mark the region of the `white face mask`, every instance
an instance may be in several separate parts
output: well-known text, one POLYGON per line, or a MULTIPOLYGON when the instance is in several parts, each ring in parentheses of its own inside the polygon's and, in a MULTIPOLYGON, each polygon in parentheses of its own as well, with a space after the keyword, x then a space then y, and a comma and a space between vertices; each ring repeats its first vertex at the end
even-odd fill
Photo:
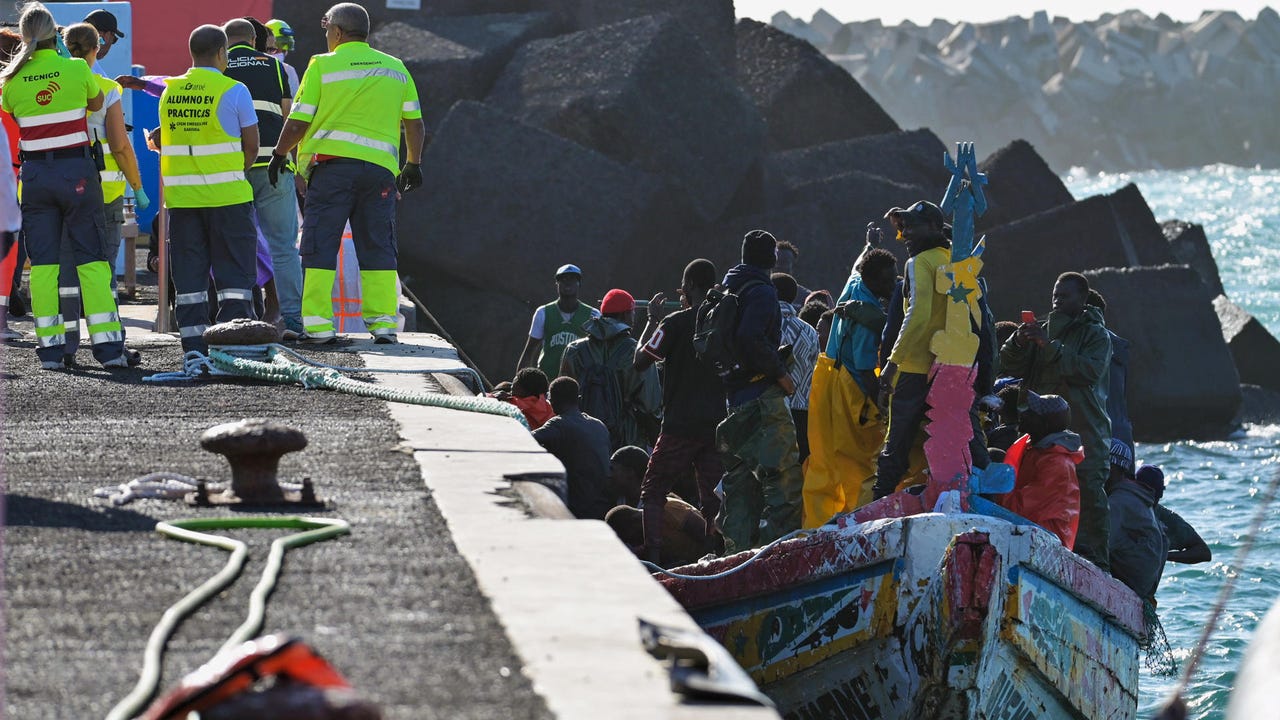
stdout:
POLYGON ((268 52, 267 54, 276 59, 284 63, 286 53, 278 51, 274 52, 268 52))

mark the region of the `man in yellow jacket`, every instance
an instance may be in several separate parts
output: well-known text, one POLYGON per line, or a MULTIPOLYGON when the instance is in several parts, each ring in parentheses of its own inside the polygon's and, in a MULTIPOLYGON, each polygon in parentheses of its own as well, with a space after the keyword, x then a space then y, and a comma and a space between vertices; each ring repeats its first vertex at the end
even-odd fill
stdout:
POLYGON ((289 150, 299 145, 299 162, 309 174, 301 244, 304 271, 302 313, 306 342, 329 343, 336 339, 331 301, 339 245, 348 220, 360 265, 364 323, 377 343, 396 342, 398 295, 395 208, 397 196, 422 185, 421 154, 426 132, 413 79, 399 59, 372 49, 367 42, 370 24, 366 9, 351 2, 332 6, 322 19, 330 52, 312 57, 269 165, 269 177, 274 178, 287 166, 289 150), (405 131, 406 164, 399 168, 400 127, 405 131))
POLYGON ((884 447, 878 459, 874 495, 876 499, 892 494, 908 469, 910 451, 920 434, 927 409, 926 397, 929 390, 929 373, 935 359, 929 344, 935 333, 944 329, 946 321, 946 303, 939 300, 942 296, 936 288, 936 269, 950 262, 949 244, 944 233, 945 219, 940 207, 928 201, 919 201, 905 210, 895 208, 886 215, 898 231, 897 238, 906 243, 910 257, 906 264, 903 288, 905 317, 887 364, 881 372, 881 394, 890 394, 888 427, 884 447))

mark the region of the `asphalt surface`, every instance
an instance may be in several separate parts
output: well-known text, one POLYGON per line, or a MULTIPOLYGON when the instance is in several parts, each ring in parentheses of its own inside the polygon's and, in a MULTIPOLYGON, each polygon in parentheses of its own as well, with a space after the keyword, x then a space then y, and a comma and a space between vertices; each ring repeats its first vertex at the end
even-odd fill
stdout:
MULTIPOLYGON (((249 417, 273 418, 305 431, 311 444, 281 461, 281 480, 311 478, 332 507, 325 515, 347 519, 353 534, 289 552, 278 589, 269 601, 265 632, 288 632, 308 641, 390 718, 543 718, 551 715, 520 669, 520 663, 466 561, 461 557, 411 455, 403 449, 383 401, 297 387, 229 381, 144 386, 142 376, 180 367, 180 352, 173 343, 144 348, 144 366, 127 371, 100 370, 86 349, 79 353, 80 370, 40 371, 31 342, 0 345, 0 416, 5 506, 4 558, 4 718, 101 718, 131 690, 139 675, 146 639, 166 608, 222 568, 227 556, 221 550, 165 539, 152 531, 157 520, 234 514, 226 509, 194 509, 177 500, 138 500, 119 508, 92 495, 96 487, 119 484, 153 471, 168 470, 224 482, 231 478, 226 461, 199 448, 198 436, 212 425, 249 417)), ((179 626, 165 657, 162 690, 207 661, 242 620, 275 531, 234 532, 250 543, 250 560, 238 582, 179 626)), ((315 352, 317 358, 334 364, 359 365, 358 355, 315 352)))

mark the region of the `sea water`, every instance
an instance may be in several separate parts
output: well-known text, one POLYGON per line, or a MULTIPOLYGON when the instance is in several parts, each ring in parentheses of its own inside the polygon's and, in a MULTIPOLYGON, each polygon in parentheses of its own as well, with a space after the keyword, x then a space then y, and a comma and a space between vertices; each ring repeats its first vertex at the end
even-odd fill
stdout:
MULTIPOLYGON (((1237 576, 1234 592, 1185 695, 1193 718, 1216 719, 1225 717, 1231 687, 1249 641, 1259 621, 1280 594, 1280 501, 1269 507, 1250 555, 1237 567, 1234 558, 1277 466, 1280 437, 1279 426, 1247 426, 1245 436, 1232 441, 1137 444, 1137 460, 1163 467, 1169 484, 1162 502, 1195 526, 1213 552, 1213 562, 1191 565, 1168 563, 1157 595, 1159 615, 1178 663, 1186 664, 1227 577, 1237 576)), ((1113 191, 1135 182, 1159 220, 1178 219, 1203 224, 1228 297, 1263 323, 1275 335, 1280 336, 1280 172, 1218 165, 1195 170, 1092 174, 1073 169, 1063 180, 1076 199, 1113 191)), ((1156 676, 1145 670, 1141 674, 1139 718, 1151 718, 1178 681, 1176 677, 1156 676)))

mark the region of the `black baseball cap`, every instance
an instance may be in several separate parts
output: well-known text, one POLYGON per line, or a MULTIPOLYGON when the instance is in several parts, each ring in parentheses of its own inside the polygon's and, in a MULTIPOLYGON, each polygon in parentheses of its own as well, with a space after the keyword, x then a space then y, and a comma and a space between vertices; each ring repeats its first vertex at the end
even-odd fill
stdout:
POLYGON ((922 200, 915 203, 906 209, 897 207, 893 208, 886 213, 885 218, 895 222, 919 222, 933 224, 941 228, 945 225, 945 217, 941 209, 935 204, 926 200, 922 200))
POLYGON ((99 9, 91 12, 84 18, 84 22, 88 23, 94 26, 100 33, 109 31, 121 38, 126 37, 125 33, 121 32, 118 27, 118 22, 116 16, 107 10, 99 9))

